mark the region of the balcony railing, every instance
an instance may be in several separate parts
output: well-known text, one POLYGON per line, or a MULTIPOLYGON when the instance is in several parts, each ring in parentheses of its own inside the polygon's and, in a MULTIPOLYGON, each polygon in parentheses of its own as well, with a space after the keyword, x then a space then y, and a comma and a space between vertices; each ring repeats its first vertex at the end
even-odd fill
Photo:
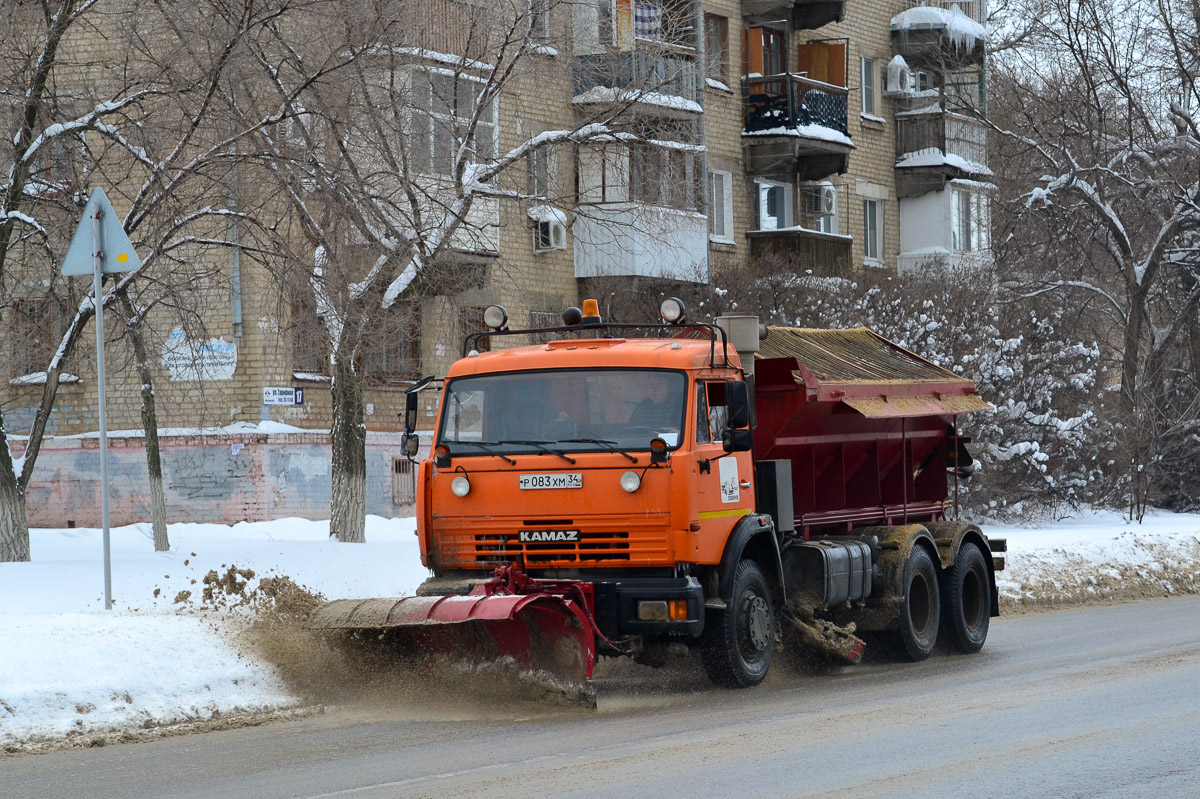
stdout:
POLYGON ((902 158, 905 154, 934 149, 940 150, 944 155, 959 157, 970 164, 987 167, 987 127, 979 121, 953 112, 945 111, 934 105, 929 113, 901 113, 896 116, 897 146, 897 155, 902 158))
POLYGON ((816 276, 828 277, 847 276, 851 270, 851 254, 852 239, 847 236, 834 235, 798 228, 790 228, 776 231, 752 231, 748 233, 751 259, 756 261, 761 258, 784 261, 798 273, 810 272, 816 276))
POLYGON ((622 100, 638 95, 674 97, 695 102, 699 91, 699 70, 694 59, 653 49, 641 49, 630 52, 608 53, 577 56, 574 69, 574 94, 577 103, 594 97, 597 102, 622 100), (614 90, 610 96, 604 89, 614 90))
POLYGON ((847 135, 847 89, 794 74, 750 77, 744 79, 745 103, 744 129, 747 133, 773 130, 778 128, 794 130, 803 126, 816 125, 847 135))

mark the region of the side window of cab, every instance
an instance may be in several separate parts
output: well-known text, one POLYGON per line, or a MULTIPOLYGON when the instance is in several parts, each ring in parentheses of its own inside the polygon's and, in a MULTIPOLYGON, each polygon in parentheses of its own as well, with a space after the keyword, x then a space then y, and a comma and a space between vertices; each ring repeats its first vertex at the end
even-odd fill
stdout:
POLYGON ((725 381, 701 381, 698 386, 697 399, 696 440, 698 444, 720 443, 725 424, 726 416, 725 381))

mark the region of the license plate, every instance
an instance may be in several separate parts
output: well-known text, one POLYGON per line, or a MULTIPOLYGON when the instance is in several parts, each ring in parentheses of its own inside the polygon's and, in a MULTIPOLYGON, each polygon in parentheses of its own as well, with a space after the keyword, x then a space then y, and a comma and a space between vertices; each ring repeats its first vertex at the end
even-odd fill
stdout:
POLYGON ((582 473, 557 473, 553 474, 523 474, 519 476, 519 489, 577 489, 582 487, 582 473))

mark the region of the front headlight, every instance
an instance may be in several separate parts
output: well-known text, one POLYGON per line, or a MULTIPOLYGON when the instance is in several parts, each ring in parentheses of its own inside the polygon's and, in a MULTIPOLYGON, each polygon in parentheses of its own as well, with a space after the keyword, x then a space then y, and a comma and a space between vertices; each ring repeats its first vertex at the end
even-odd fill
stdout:
POLYGON ((451 489, 454 494, 459 497, 464 497, 470 492, 471 488, 469 480, 464 475, 459 475, 454 477, 451 483, 451 489))
POLYGON ((620 484, 623 489, 630 493, 636 492, 640 486, 641 479, 637 473, 633 471, 627 471, 620 477, 620 484))

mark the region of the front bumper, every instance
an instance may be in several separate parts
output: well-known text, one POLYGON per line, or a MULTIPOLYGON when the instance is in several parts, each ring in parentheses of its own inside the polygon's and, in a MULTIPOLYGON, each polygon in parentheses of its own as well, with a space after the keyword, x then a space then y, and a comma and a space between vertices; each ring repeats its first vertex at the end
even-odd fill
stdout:
POLYGON ((696 577, 636 577, 594 580, 595 618, 597 626, 606 637, 613 639, 633 635, 658 638, 697 637, 703 631, 704 615, 704 596, 702 587, 696 577), (660 621, 643 621, 638 619, 638 602, 655 600, 685 600, 687 604, 687 618, 682 620, 660 621))

